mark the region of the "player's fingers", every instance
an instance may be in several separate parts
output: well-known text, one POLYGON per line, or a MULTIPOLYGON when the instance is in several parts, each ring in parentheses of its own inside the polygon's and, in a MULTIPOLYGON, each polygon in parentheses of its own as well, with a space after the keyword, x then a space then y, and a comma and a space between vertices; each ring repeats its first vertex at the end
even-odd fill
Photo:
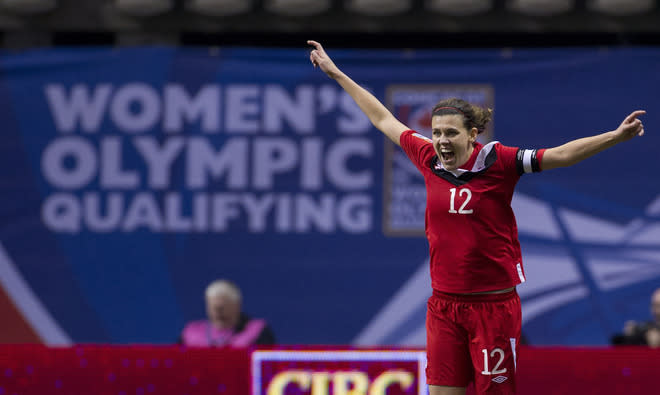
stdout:
POLYGON ((310 45, 313 45, 320 55, 325 55, 325 51, 322 45, 319 43, 315 41, 311 40, 309 40, 310 45))
POLYGON ((322 49, 322 48, 321 44, 316 41, 312 40, 308 40, 307 42, 308 44, 313 46, 318 50, 322 49))
POLYGON ((636 119, 626 126, 627 133, 631 136, 635 136, 634 135, 639 133, 643 128, 643 124, 642 123, 639 119, 636 119))
POLYGON ((647 112, 644 110, 638 110, 634 111, 625 118, 624 122, 628 122, 627 123, 631 122, 637 118, 637 117, 645 114, 647 112))

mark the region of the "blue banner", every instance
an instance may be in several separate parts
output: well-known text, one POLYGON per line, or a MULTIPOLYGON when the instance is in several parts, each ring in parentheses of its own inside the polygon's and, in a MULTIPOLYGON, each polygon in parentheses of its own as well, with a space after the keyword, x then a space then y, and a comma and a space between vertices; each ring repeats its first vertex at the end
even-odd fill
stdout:
MULTIPOLYGON (((24 325, 49 345, 85 342, 136 343, 174 343, 186 322, 204 317, 204 288, 216 278, 232 278, 243 290, 245 312, 269 321, 280 343, 424 345, 425 300, 430 294, 428 247, 423 231, 424 183, 399 148, 384 140, 342 88, 309 63, 307 49, 98 48, 94 49, 48 49, 0 55, 0 119, 3 124, 0 255, 0 278, 7 300, 16 307, 15 328, 24 325)), ((455 95, 495 109, 494 123, 483 138, 522 148, 544 148, 616 128, 629 112, 644 108, 646 135, 621 144, 572 167, 522 177, 514 201, 528 282, 518 287, 523 301, 523 332, 532 344, 606 344, 628 319, 648 320, 650 292, 660 285, 660 189, 656 151, 660 144, 658 104, 660 48, 580 48, 564 49, 413 51, 328 50, 343 71, 373 92, 406 124, 427 134, 432 104, 455 95)))

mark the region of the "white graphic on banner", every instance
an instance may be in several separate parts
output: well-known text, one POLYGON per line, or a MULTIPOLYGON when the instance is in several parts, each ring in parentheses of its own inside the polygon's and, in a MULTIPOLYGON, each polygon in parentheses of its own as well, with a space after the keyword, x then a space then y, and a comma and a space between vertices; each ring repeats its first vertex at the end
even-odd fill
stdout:
MULTIPOLYGON (((518 220, 518 229, 521 236, 527 235, 555 242, 563 240, 561 227, 565 228, 572 243, 606 247, 611 246, 622 247, 613 252, 604 248, 582 248, 581 253, 586 266, 588 275, 599 291, 609 291, 656 278, 660 279, 660 221, 648 218, 632 220, 623 225, 565 208, 556 208, 557 216, 553 217, 550 205, 542 200, 516 193, 511 204, 518 220)), ((559 246, 549 248, 545 245, 523 245, 523 259, 527 281, 517 287, 522 303, 523 325, 548 312, 590 296, 590 288, 568 246, 559 246)), ((354 345, 381 345, 424 346, 426 341, 425 332, 425 304, 431 292, 427 259, 400 289, 372 319, 353 341, 354 345)), ((657 216, 660 194, 646 209, 647 216, 657 216)))
POLYGON ((65 233, 92 232, 131 232, 144 229, 154 232, 222 232, 240 230, 251 233, 275 232, 280 233, 334 232, 365 233, 372 230, 374 220, 372 192, 375 176, 371 167, 375 154, 373 138, 364 136, 371 128, 369 121, 345 92, 334 86, 301 85, 290 90, 276 84, 208 84, 191 93, 178 83, 156 87, 143 83, 130 83, 121 85, 49 84, 43 88, 57 135, 42 150, 41 173, 45 182, 53 189, 42 204, 42 221, 52 231, 65 233), (333 136, 317 136, 321 117, 334 110, 333 136))
POLYGON ((72 344, 72 341, 67 334, 52 317, 49 312, 41 302, 16 268, 10 257, 5 250, 4 246, 0 242, 0 285, 10 298, 22 315, 45 344, 56 346, 67 346, 72 344))

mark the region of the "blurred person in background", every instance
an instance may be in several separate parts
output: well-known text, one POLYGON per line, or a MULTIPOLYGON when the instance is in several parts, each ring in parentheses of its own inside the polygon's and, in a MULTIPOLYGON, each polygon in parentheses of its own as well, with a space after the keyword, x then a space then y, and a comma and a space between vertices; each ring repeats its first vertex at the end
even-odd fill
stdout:
POLYGON ((242 296, 239 287, 231 281, 222 279, 212 282, 206 289, 205 294, 206 310, 208 319, 190 322, 186 325, 181 334, 180 343, 187 346, 207 347, 218 346, 247 347, 255 345, 271 345, 275 343, 274 333, 264 319, 253 319, 242 311, 242 296))
POLYGON ((515 287, 526 280, 515 218, 511 204, 515 186, 523 174, 573 165, 610 147, 644 133, 643 124, 639 118, 645 111, 634 111, 614 130, 575 140, 553 148, 535 150, 505 146, 496 141, 484 145, 477 141, 477 135, 484 131, 492 116, 492 110, 479 107, 458 98, 445 99, 433 106, 431 119, 432 133, 431 138, 421 135, 402 123, 374 96, 355 82, 338 68, 319 43, 309 40, 308 44, 314 47, 310 54, 310 61, 333 79, 350 95, 376 128, 402 149, 424 177, 427 195, 425 221, 425 230, 430 250, 430 270, 433 292, 428 301, 426 321, 427 345, 427 362, 426 375, 431 395, 464 395, 469 384, 474 383, 477 394, 516 394, 517 347, 520 343, 522 316, 520 300, 515 287))
POLYGON ((653 319, 645 322, 627 321, 624 325, 623 332, 613 336, 610 342, 614 345, 645 345, 654 348, 660 347, 660 287, 652 293, 650 308, 653 319))

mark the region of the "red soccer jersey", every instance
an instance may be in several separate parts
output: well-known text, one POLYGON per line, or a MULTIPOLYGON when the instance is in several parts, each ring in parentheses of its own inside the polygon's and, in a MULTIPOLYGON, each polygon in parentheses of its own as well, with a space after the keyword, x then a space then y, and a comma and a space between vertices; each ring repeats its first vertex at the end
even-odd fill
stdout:
POLYGON ((430 270, 433 290, 451 293, 464 293, 490 291, 508 288, 525 281, 524 273, 515 217, 511 205, 514 188, 521 175, 526 172, 540 171, 539 165, 544 150, 527 150, 504 146, 495 141, 485 145, 477 143, 469 160, 458 171, 450 172, 442 168, 430 139, 413 131, 405 131, 400 138, 401 147, 424 176, 427 194, 425 229, 430 249, 430 270))

